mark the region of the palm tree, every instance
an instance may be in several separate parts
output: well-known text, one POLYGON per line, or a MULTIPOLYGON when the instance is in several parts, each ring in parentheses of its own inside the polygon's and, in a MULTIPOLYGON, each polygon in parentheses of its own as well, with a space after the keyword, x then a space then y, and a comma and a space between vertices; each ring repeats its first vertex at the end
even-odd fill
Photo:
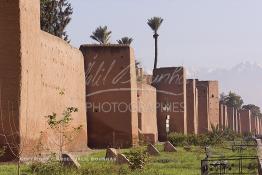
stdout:
POLYGON ((112 32, 110 30, 109 32, 107 26, 101 27, 103 26, 99 26, 92 34, 90 37, 94 40, 100 43, 101 44, 109 44, 109 42, 110 36, 112 32))
POLYGON ((132 43, 133 39, 134 38, 124 37, 123 37, 119 40, 117 40, 118 44, 125 44, 130 45, 132 43))
POLYGON ((163 21, 164 20, 160 17, 154 17, 150 19, 149 18, 147 23, 153 31, 154 33, 153 38, 154 36, 155 42, 155 56, 154 69, 158 68, 157 67, 158 55, 158 36, 159 36, 157 32, 163 21))

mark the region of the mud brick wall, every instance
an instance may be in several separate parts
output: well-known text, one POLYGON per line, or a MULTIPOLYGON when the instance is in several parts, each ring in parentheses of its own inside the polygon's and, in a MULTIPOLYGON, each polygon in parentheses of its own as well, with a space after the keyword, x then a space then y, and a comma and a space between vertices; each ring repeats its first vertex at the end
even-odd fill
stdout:
POLYGON ((234 122, 235 124, 234 118, 235 114, 233 113, 235 112, 234 108, 230 107, 227 107, 228 119, 228 125, 230 129, 234 130, 234 122))
POLYGON ((250 133, 251 131, 251 114, 250 110, 241 110, 239 111, 240 117, 241 128, 241 132, 242 134, 246 133, 250 133))
POLYGON ((138 107, 139 119, 138 117, 139 123, 139 128, 143 136, 143 140, 147 142, 154 143, 156 143, 158 139, 157 121, 156 112, 156 89, 153 87, 147 84, 143 83, 139 83, 137 84, 138 88, 138 96, 137 94, 138 100, 138 107), (151 136, 152 137, 147 137, 147 136, 151 136))
POLYGON ((156 88, 157 92, 157 120, 158 126, 159 140, 162 141, 166 140, 167 133, 166 132, 166 126, 167 116, 169 116, 169 132, 175 132, 187 134, 187 124, 186 93, 186 80, 185 69, 182 67, 166 67, 162 68, 154 69, 153 74, 152 85, 156 88))
MULTIPOLYGON (((2 115, 1 114, 2 122, 6 127, 0 130, 1 134, 6 135, 17 132, 15 143, 23 146, 23 156, 29 156, 33 154, 33 149, 39 141, 40 137, 40 132, 48 132, 46 120, 44 116, 51 114, 54 112, 60 114, 67 107, 73 106, 78 108, 79 112, 74 115, 73 125, 77 127, 80 123, 83 127, 80 133, 74 141, 74 143, 63 148, 68 151, 79 151, 86 150, 87 146, 87 131, 85 100, 84 65, 83 56, 79 50, 72 47, 62 40, 58 38, 45 33, 40 30, 40 4, 39 0, 30 1, 26 0, 9 0, 0 2, 0 34, 1 38, 0 45, 0 96, 2 115), (63 96, 59 95, 61 91, 65 92, 63 96)), ((49 148, 52 151, 57 151, 58 149, 53 142, 55 139, 55 135, 46 134, 46 138, 43 142, 44 146, 49 148)), ((0 145, 6 145, 11 139, 0 138, 0 145)), ((7 159, 12 157, 7 154, 7 159)))
POLYGON ((196 86, 196 80, 192 79, 188 79, 187 82, 186 89, 187 87, 187 132, 193 134, 197 134, 198 132, 198 92, 196 86))
POLYGON ((201 81, 197 80, 198 98, 198 123, 199 133, 205 133, 211 130, 211 125, 215 126, 219 125, 219 91, 218 82, 216 81, 201 81))
POLYGON ((220 102, 219 107, 219 127, 222 129, 224 129, 224 122, 225 124, 224 120, 225 116, 224 118, 224 111, 223 113, 224 108, 224 104, 221 104, 220 102))
POLYGON ((89 139, 88 143, 91 148, 106 148, 109 146, 118 148, 119 147, 129 147, 138 143, 138 122, 137 99, 137 89, 135 63, 134 53, 132 48, 126 45, 108 45, 104 46, 100 45, 82 45, 80 48, 84 56, 85 60, 86 86, 86 91, 88 126, 89 139))

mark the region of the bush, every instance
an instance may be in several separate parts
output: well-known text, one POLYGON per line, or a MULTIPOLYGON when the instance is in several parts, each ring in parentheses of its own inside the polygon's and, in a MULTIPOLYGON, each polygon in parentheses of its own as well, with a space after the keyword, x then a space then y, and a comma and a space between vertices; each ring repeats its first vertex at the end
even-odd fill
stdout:
POLYGON ((201 139, 203 138, 198 136, 200 135, 190 134, 192 135, 187 135, 187 144, 189 145, 193 145, 198 146, 196 145, 201 145, 201 141, 202 143, 201 139))
POLYGON ((183 145, 187 144, 187 136, 183 134, 179 133, 172 133, 168 135, 168 140, 175 146, 185 146, 183 145))
POLYGON ((55 154, 53 154, 46 163, 39 162, 35 162, 31 164, 30 168, 32 172, 38 175, 58 175, 62 174, 63 170, 62 164, 58 161, 57 162, 55 154))
POLYGON ((179 133, 172 133, 168 135, 168 140, 175 146, 183 146, 190 145, 199 146, 203 146, 209 143, 209 140, 207 135, 198 135, 192 134, 186 135, 179 133))
POLYGON ((229 128, 225 128, 227 129, 224 129, 223 133, 224 131, 224 137, 226 141, 231 141, 241 137, 243 137, 243 136, 235 132, 231 129, 229 128))
POLYGON ((128 154, 127 152, 126 155, 130 162, 130 168, 133 169, 143 169, 145 165, 148 160, 149 157, 147 152, 145 150, 141 149, 133 149, 135 150, 131 150, 128 154))
POLYGON ((205 134, 201 134, 197 135, 193 134, 186 135, 179 133, 170 133, 168 136, 168 140, 175 146, 184 146, 188 145, 201 146, 216 145, 221 144, 225 141, 231 141, 241 137, 241 136, 230 129, 227 128, 223 130, 219 129, 219 127, 217 126, 212 125, 211 127, 212 129, 211 131, 205 134))

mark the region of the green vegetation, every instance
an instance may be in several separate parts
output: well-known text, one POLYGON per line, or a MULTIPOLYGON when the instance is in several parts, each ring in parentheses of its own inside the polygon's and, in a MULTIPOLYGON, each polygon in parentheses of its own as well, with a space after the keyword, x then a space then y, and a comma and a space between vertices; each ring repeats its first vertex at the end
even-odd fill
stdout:
POLYGON ((238 109, 250 110, 251 112, 251 116, 256 117, 262 118, 262 115, 260 107, 254 104, 248 104, 244 105, 244 101, 241 96, 235 93, 230 91, 228 94, 222 93, 220 96, 220 103, 221 103, 228 106, 228 107, 232 107, 238 109))
POLYGON ((242 109, 250 110, 252 114, 252 116, 255 116, 262 117, 262 116, 261 112, 260 107, 257 106, 253 104, 249 104, 247 105, 243 105, 242 109))
POLYGON ((64 172, 62 164, 57 161, 56 162, 56 158, 55 154, 52 154, 49 160, 45 163, 43 163, 35 162, 30 165, 30 170, 32 174, 36 174, 41 175, 51 174, 56 175, 63 174, 64 172))
POLYGON ((234 140, 238 138, 240 139, 240 135, 227 128, 223 130, 222 130, 217 126, 211 125, 212 130, 206 134, 198 134, 200 135, 190 134, 186 135, 178 133, 171 133, 168 135, 168 139, 173 145, 178 146, 186 146, 190 145, 197 146, 205 146, 222 144, 223 142, 228 141, 234 140))
POLYGON ((123 37, 119 40, 117 40, 118 44, 125 44, 129 45, 133 42, 133 38, 125 37, 123 37))
POLYGON ((66 0, 41 0, 41 29, 49 33, 65 40, 65 41, 69 41, 68 36, 65 30, 67 26, 70 22, 71 20, 71 16, 73 13, 73 9, 70 3, 66 0))
POLYGON ((74 107, 69 107, 62 113, 62 117, 58 117, 56 113, 54 113, 51 115, 46 116, 49 129, 51 129, 57 138, 55 143, 54 141, 53 144, 57 146, 59 149, 60 156, 61 156, 63 152, 63 148, 67 146, 68 144, 72 143, 73 140, 84 126, 80 125, 76 127, 71 126, 72 124, 73 119, 72 114, 79 111, 78 110, 78 109, 74 107))
POLYGON ((223 92, 220 97, 220 102, 228 106, 229 107, 233 107, 237 109, 241 109, 241 108, 244 103, 244 102, 241 96, 235 93, 230 91, 228 95, 225 95, 223 92))
POLYGON ((139 149, 135 149, 128 151, 130 152, 124 153, 127 157, 130 162, 130 168, 134 170, 135 169, 143 169, 145 166, 149 158, 149 156, 146 150, 142 148, 137 148, 139 149))
POLYGON ((101 27, 103 26, 99 26, 92 34, 90 37, 92 39, 96 41, 100 44, 109 44, 109 42, 111 35, 112 32, 108 30, 107 26, 101 27))
MULTIPOLYGON (((136 162, 135 164, 139 165, 134 168, 131 168, 127 165, 117 165, 112 161, 106 160, 104 159, 105 151, 97 151, 87 156, 81 157, 80 161, 81 165, 81 169, 78 170, 74 169, 67 169, 63 167, 53 159, 50 159, 47 163, 43 164, 34 164, 30 166, 22 165, 21 171, 30 175, 91 175, 140 175, 175 175, 173 174, 182 175, 200 175, 200 161, 205 158, 206 154, 204 148, 200 146, 192 146, 191 150, 187 151, 182 147, 177 147, 178 151, 173 153, 167 153, 163 151, 163 145, 157 145, 157 147, 161 152, 160 156, 153 156, 147 157, 144 153, 146 147, 142 147, 134 149, 129 149, 121 150, 122 153, 126 154, 129 159, 134 159, 130 162, 136 162), (143 168, 140 168, 140 165, 136 163, 141 161, 142 160, 143 164, 143 168)), ((210 148, 213 155, 225 157, 239 155, 239 152, 235 151, 232 151, 231 146, 232 143, 224 142, 224 144, 218 146, 214 146, 210 148)), ((12 164, 7 165, 0 165, 0 175, 8 175, 16 173, 16 166, 12 164)), ((249 162, 244 161, 244 167, 248 167, 255 175, 256 167, 256 160, 249 162)), ((252 156, 256 155, 256 148, 249 148, 243 151, 245 155, 249 155, 252 156)))

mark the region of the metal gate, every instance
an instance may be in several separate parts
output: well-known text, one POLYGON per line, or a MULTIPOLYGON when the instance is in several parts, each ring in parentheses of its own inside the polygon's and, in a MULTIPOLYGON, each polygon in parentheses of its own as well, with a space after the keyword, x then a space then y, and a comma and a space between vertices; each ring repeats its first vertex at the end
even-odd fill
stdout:
POLYGON ((228 156, 212 156, 212 154, 209 147, 205 148, 206 155, 205 159, 201 160, 201 175, 232 175, 230 174, 239 175, 257 175, 258 173, 258 157, 256 156, 250 155, 246 155, 244 152, 257 147, 257 145, 252 142, 242 142, 242 141, 238 143, 237 142, 233 142, 229 148, 225 148, 225 149, 229 149, 233 152, 237 152, 237 154, 236 155, 228 156))
POLYGON ((258 157, 256 156, 230 156, 232 157, 221 158, 217 157, 207 158, 203 160, 201 160, 201 175, 232 175, 230 174, 239 175, 245 174, 248 175, 256 175, 258 172, 258 157))

